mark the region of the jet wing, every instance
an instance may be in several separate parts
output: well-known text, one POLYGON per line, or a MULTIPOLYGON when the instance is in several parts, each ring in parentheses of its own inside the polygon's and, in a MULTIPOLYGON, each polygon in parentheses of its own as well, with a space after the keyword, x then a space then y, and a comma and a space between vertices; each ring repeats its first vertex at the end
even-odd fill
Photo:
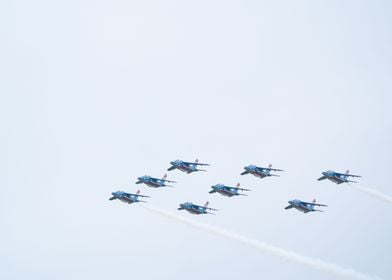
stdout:
POLYGON ((232 187, 232 189, 237 190, 246 191, 250 191, 252 190, 244 188, 232 187))
POLYGON ((335 172, 336 175, 342 176, 355 177, 359 178, 363 176, 351 174, 345 173, 339 173, 335 172))
POLYGON ((126 197, 130 199, 132 199, 132 196, 137 197, 144 197, 148 198, 151 196, 147 196, 138 194, 125 194, 126 197))
POLYGON ((270 168, 261 168, 262 170, 273 171, 283 171, 285 170, 270 168))
POLYGON ((319 181, 324 180, 328 178, 327 176, 323 176, 317 179, 319 181))
POLYGON ((351 177, 361 178, 363 176, 358 175, 348 174, 345 175, 351 177))
POLYGON ((327 207, 328 205, 314 203, 306 202, 302 202, 307 205, 318 206, 323 206, 327 207))
POLYGON ((167 169, 167 171, 171 171, 177 168, 176 166, 171 166, 171 167, 167 169))
POLYGON ((165 180, 163 179, 164 182, 171 183, 178 183, 175 181, 165 180))
POLYGON ((210 164, 203 163, 193 162, 183 162, 184 164, 191 165, 207 166, 210 166, 210 164))
POLYGON ((288 206, 283 209, 290 209, 294 207, 293 205, 288 205, 288 206))

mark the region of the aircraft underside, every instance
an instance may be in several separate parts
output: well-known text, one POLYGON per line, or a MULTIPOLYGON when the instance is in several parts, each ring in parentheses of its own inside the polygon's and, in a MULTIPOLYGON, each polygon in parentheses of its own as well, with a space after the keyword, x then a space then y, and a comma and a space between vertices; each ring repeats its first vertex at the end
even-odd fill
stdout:
POLYGON ((162 186, 160 184, 151 182, 147 182, 146 185, 150 187, 156 188, 162 186))
POLYGON ((182 167, 178 167, 179 170, 186 173, 190 173, 194 171, 195 170, 190 169, 192 168, 182 167))
POLYGON ((262 173, 255 172, 251 172, 251 174, 257 177, 262 178, 263 178, 268 176, 262 173))
POLYGON ((219 193, 225 196, 230 197, 235 195, 231 192, 225 191, 218 191, 219 193))
POLYGON ((340 178, 334 177, 329 177, 328 179, 333 182, 339 184, 343 183, 346 181, 340 178))
POLYGON ((119 198, 122 202, 130 204, 134 202, 135 201, 133 201, 129 199, 123 198, 119 198))
POLYGON ((200 212, 194 209, 186 209, 189 213, 199 215, 197 214, 202 214, 200 212))
POLYGON ((302 212, 306 213, 310 211, 308 208, 302 206, 299 206, 295 207, 296 209, 302 212))

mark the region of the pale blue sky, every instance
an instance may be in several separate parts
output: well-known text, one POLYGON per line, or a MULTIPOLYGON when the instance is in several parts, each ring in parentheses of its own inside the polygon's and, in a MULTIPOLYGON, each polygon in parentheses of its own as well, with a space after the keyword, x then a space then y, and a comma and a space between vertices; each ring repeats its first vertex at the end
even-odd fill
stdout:
POLYGON ((174 189, 152 189, 140 185, 142 192, 151 196, 150 205, 174 211, 178 204, 186 200, 202 203, 209 199, 211 207, 221 209, 216 216, 195 216, 179 213, 191 219, 208 223, 312 257, 318 258, 388 279, 392 277, 391 205, 350 188, 316 180, 323 170, 351 171, 362 175, 361 184, 392 195, 390 180, 392 129, 391 99, 392 35, 391 4, 386 1, 139 1, 4 1, 0 2, 0 116, 1 132, 0 183, 2 190, 0 201, 1 242, 0 279, 113 279, 121 277, 144 279, 223 279, 293 279, 331 279, 330 275, 295 264, 152 214, 137 206, 108 201, 111 192, 120 189, 131 192, 136 191, 135 179, 141 175, 162 176, 173 159, 195 160, 211 163, 207 173, 186 175, 177 171, 168 173, 169 178, 179 182, 174 189), (304 214, 283 209, 289 199, 314 199, 329 205, 325 213, 304 214), (266 165, 270 163, 287 171, 279 178, 258 179, 251 176, 240 176, 243 166, 249 164, 266 165), (233 185, 238 182, 252 189, 248 197, 230 198, 207 194, 211 185, 219 182, 233 185))

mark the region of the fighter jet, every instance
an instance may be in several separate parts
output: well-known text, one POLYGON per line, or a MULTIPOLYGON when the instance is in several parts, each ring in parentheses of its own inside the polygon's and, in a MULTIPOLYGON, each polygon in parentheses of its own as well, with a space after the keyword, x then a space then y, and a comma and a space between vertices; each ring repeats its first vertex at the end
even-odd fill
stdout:
POLYGON ((112 192, 112 197, 108 200, 113 200, 118 199, 123 202, 126 203, 131 204, 137 202, 146 202, 139 199, 141 197, 143 197, 148 198, 149 196, 142 195, 138 194, 140 193, 140 190, 139 190, 135 193, 137 194, 127 193, 120 191, 112 192))
POLYGON ((171 161, 170 163, 172 166, 166 170, 170 171, 175 169, 179 169, 179 170, 188 174, 198 171, 205 171, 207 170, 197 169, 198 166, 209 166, 209 164, 201 163, 198 162, 198 159, 196 159, 195 162, 187 162, 180 160, 171 161))
POLYGON ((141 177, 138 177, 138 182, 137 180, 136 184, 140 184, 143 183, 150 187, 154 188, 165 187, 174 187, 165 183, 176 183, 178 182, 167 180, 166 177, 167 179, 167 174, 165 174, 162 179, 152 177, 148 175, 145 175, 141 177))
POLYGON ((271 171, 283 171, 285 170, 277 169, 273 169, 271 164, 269 164, 268 168, 266 167, 260 167, 253 165, 251 165, 244 167, 245 171, 240 174, 243 175, 244 175, 249 173, 257 177, 262 178, 270 176, 278 176, 279 178, 279 175, 271 174, 271 171))
POLYGON ((341 173, 335 172, 331 170, 329 170, 325 172, 322 172, 323 176, 317 179, 319 181, 327 179, 337 184, 352 182, 353 183, 358 183, 355 181, 348 180, 348 177, 355 177, 359 178, 362 176, 357 175, 349 174, 349 170, 346 171, 346 173, 341 173))
POLYGON ((240 184, 239 182, 236 186, 237 187, 232 187, 221 184, 218 184, 211 186, 212 190, 208 193, 213 193, 217 192, 224 196, 230 197, 235 196, 241 195, 246 196, 246 194, 242 194, 238 192, 241 191, 250 191, 249 189, 239 188, 240 184))
POLYGON ((179 205, 181 206, 177 209, 180 210, 185 210, 192 214, 197 214, 195 215, 204 214, 213 214, 213 213, 206 211, 209 210, 217 211, 217 209, 207 207, 209 203, 208 201, 203 205, 205 206, 200 206, 192 203, 190 202, 186 202, 179 205))
POLYGON ((313 211, 324 212, 324 211, 314 209, 315 206, 326 206, 328 205, 321 204, 317 204, 315 198, 312 203, 308 202, 304 202, 300 200, 296 199, 292 200, 287 202, 291 205, 285 207, 285 209, 289 209, 294 208, 304 213, 313 212, 313 211))

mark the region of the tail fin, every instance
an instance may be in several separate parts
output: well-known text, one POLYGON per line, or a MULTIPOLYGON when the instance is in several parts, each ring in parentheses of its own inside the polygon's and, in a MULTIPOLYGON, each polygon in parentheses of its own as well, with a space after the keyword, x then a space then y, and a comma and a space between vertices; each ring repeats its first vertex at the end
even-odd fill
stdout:
POLYGON ((208 207, 209 203, 209 201, 206 201, 206 202, 203 207, 208 207))
POLYGON ((199 161, 197 157, 195 160, 195 163, 198 163, 199 161))
POLYGON ((163 174, 165 175, 161 178, 164 180, 166 180, 167 176, 167 174, 163 174))
POLYGON ((240 187, 240 183, 238 182, 236 186, 238 189, 240 187))
POLYGON ((272 164, 270 163, 268 167, 271 168, 272 168, 272 164))
POLYGON ((349 174, 350 172, 348 168, 346 171, 346 174, 349 174))
POLYGON ((140 194, 140 190, 137 190, 136 194, 139 195, 140 194))
POLYGON ((311 201, 314 203, 316 203, 316 199, 315 198, 311 201))

